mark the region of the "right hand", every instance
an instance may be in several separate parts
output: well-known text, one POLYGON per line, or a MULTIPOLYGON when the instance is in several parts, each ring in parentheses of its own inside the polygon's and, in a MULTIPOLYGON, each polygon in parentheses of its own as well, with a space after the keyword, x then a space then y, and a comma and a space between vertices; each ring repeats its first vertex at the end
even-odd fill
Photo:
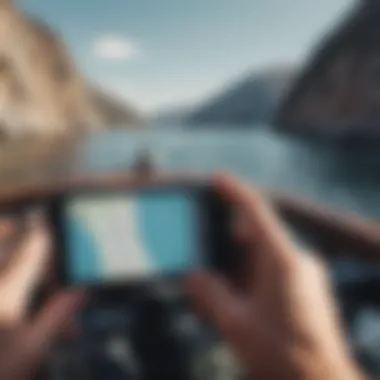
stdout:
POLYGON ((239 236, 250 251, 247 267, 246 284, 243 289, 238 289, 225 279, 212 274, 199 274, 190 279, 189 287, 199 310, 218 327, 221 333, 231 346, 249 374, 262 380, 356 380, 364 378, 356 367, 348 349, 348 343, 344 336, 324 265, 314 257, 304 252, 294 245, 275 213, 263 199, 246 185, 228 176, 222 176, 216 179, 216 186, 219 192, 238 212, 242 222, 239 236))

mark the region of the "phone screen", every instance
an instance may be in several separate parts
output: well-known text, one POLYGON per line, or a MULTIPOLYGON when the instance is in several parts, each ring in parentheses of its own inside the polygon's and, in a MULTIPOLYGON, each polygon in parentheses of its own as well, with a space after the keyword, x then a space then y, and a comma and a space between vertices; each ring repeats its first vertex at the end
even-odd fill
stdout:
POLYGON ((193 270, 203 265, 205 245, 203 241, 203 222, 201 201, 198 191, 166 190, 130 193, 74 195, 65 200, 62 211, 63 233, 65 249, 66 278, 70 284, 95 284, 130 279, 141 279, 156 275, 179 274, 193 270))

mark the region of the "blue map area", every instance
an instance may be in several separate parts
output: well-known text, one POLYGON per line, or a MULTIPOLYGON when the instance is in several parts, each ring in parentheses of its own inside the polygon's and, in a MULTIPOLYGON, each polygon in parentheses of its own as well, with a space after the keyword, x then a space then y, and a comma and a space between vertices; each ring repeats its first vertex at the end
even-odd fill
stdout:
POLYGON ((197 258, 200 253, 196 251, 198 242, 197 229, 199 226, 196 213, 196 200, 189 194, 178 193, 174 194, 170 193, 155 195, 157 196, 147 195, 140 196, 136 202, 138 218, 139 230, 151 261, 156 266, 158 270, 164 272, 172 272, 181 271, 194 268, 197 264, 197 258))
MULTIPOLYGON (((136 227, 139 243, 144 249, 142 254, 157 274, 174 274, 189 271, 199 266, 198 228, 199 228, 197 201, 193 194, 180 192, 150 192, 133 197, 126 193, 124 204, 132 207, 125 207, 126 212, 131 211, 132 222, 136 227)), ((120 248, 128 247, 129 239, 136 239, 136 236, 130 236, 122 230, 122 226, 112 229, 113 220, 105 220, 101 216, 98 223, 110 227, 111 234, 106 241, 99 242, 99 236, 95 236, 95 231, 90 230, 91 224, 84 210, 88 210, 88 205, 78 213, 81 208, 83 198, 76 198, 68 206, 66 224, 67 245, 69 249, 68 265, 71 282, 78 283, 95 283, 103 280, 112 279, 112 274, 107 269, 107 262, 114 259, 110 253, 109 244, 117 242, 120 248)), ((106 210, 109 198, 99 198, 92 203, 97 210, 106 210)), ((124 263, 118 255, 119 267, 128 267, 128 253, 126 250, 124 263)), ((121 203, 119 212, 124 207, 121 203)), ((110 219, 109 213, 103 212, 110 219)))
POLYGON ((69 270, 69 277, 74 283, 79 282, 96 282, 102 279, 102 273, 101 252, 98 250, 96 242, 92 234, 86 227, 84 223, 70 215, 67 221, 67 232, 69 254, 67 258, 67 263, 69 270))

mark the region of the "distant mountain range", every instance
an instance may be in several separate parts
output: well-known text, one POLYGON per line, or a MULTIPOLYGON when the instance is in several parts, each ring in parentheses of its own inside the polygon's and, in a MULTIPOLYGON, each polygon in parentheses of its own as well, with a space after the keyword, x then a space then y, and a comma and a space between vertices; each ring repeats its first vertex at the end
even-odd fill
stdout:
POLYGON ((185 124, 186 120, 190 113, 192 108, 188 106, 174 106, 174 107, 157 111, 152 113, 149 117, 149 123, 158 127, 174 127, 179 126, 185 124))
POLYGON ((274 116, 276 110, 284 96, 288 88, 295 78, 296 69, 283 66, 252 73, 234 84, 225 88, 205 103, 196 108, 189 114, 183 118, 186 123, 196 127, 206 124, 251 125, 255 123, 270 123, 274 116))

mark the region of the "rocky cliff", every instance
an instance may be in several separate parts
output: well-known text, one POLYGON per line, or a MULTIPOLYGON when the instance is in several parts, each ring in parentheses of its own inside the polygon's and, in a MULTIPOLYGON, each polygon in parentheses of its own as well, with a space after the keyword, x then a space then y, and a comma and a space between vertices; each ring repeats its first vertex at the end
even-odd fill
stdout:
POLYGON ((139 121, 138 113, 127 105, 108 97, 101 91, 90 86, 78 71, 72 58, 67 48, 59 37, 54 34, 47 25, 32 19, 16 7, 11 0, 0 0, 0 134, 3 139, 8 139, 20 136, 35 136, 58 135, 86 130, 107 128, 115 122, 120 125, 135 124, 139 121))
POLYGON ((314 133, 322 136, 353 137, 366 137, 380 136, 380 3, 376 1, 364 0, 359 2, 340 25, 325 37, 310 58, 310 62, 298 79, 278 111, 276 122, 280 129, 308 134, 314 133))
POLYGON ((87 90, 89 94, 91 102, 103 120, 103 123, 107 129, 112 129, 116 128, 118 129, 126 127, 129 128, 133 126, 135 127, 142 126, 143 124, 142 116, 138 110, 124 100, 119 98, 115 95, 108 92, 103 89, 93 86, 89 86, 87 90))
POLYGON ((204 104, 200 106, 188 117, 187 122, 196 126, 204 124, 225 124, 237 126, 240 125, 250 125, 258 123, 268 123, 272 120, 273 114, 293 79, 295 72, 294 68, 282 67, 277 67, 257 72, 256 71, 234 84, 221 91, 214 97, 204 104))

